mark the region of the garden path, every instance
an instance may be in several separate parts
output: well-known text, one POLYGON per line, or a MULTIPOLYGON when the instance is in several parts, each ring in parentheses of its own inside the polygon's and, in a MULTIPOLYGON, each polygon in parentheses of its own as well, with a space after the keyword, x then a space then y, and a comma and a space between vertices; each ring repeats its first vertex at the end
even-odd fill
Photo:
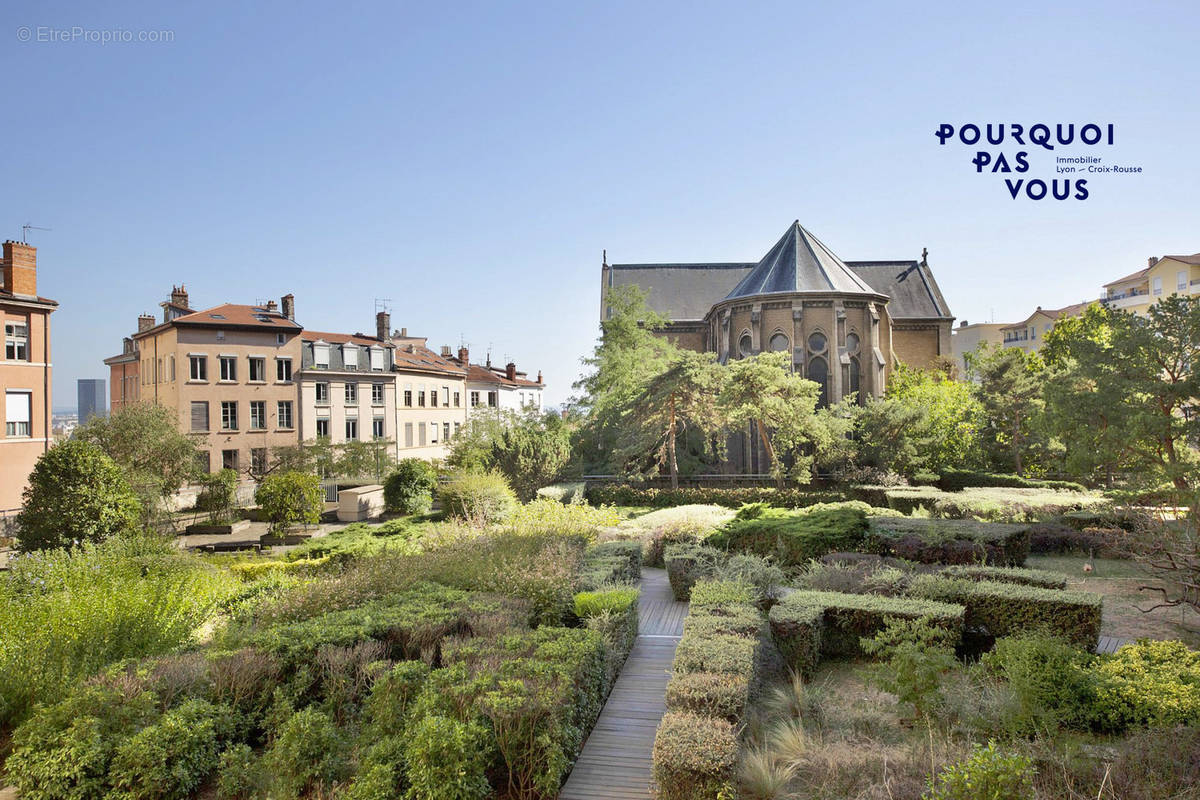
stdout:
POLYGON ((578 759, 559 796, 559 800, 645 800, 652 797, 651 753, 657 728, 665 710, 665 692, 676 647, 682 634, 688 603, 673 600, 665 570, 643 568, 639 604, 639 636, 578 759))

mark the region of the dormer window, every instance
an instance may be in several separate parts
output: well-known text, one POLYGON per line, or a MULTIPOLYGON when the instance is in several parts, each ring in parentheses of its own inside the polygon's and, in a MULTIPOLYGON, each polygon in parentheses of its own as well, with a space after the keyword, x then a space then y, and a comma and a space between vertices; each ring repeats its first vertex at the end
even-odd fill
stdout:
POLYGON ((350 343, 342 346, 343 362, 346 369, 358 369, 358 348, 350 343))
POLYGON ((330 347, 328 343, 322 342, 318 342, 313 344, 314 365, 319 368, 328 368, 330 356, 330 347))
POLYGON ((385 369, 384 358, 384 348, 374 347, 370 347, 370 367, 372 371, 382 371, 385 369))

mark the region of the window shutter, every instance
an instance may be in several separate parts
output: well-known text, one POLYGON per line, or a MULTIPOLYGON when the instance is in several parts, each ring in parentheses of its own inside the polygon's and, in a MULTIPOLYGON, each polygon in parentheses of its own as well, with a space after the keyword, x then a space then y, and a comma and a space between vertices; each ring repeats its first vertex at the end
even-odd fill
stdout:
POLYGON ((27 392, 7 392, 6 397, 6 423, 31 423, 31 394, 27 392))
POLYGON ((193 401, 191 405, 191 429, 194 431, 204 431, 208 430, 208 403, 204 401, 193 401))

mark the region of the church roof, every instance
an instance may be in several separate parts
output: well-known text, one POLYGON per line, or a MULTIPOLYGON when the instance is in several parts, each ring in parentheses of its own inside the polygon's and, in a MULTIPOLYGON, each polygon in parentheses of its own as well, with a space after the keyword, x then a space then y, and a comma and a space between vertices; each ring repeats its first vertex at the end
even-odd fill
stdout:
POLYGON ((809 231, 795 221, 781 238, 747 275, 729 293, 725 299, 777 293, 817 292, 876 293, 874 289, 854 273, 844 262, 809 231))
POLYGON ((888 310, 893 319, 911 319, 954 318, 927 264, 912 260, 895 261, 850 261, 845 263, 858 277, 866 282, 878 293, 889 297, 888 310))

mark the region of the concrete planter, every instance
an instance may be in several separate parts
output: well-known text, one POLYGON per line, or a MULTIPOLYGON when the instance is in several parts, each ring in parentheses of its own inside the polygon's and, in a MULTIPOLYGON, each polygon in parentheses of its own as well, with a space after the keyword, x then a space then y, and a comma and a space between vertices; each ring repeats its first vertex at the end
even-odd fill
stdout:
POLYGON ((243 531, 250 527, 251 522, 245 519, 221 524, 199 523, 190 525, 185 528, 185 533, 189 535, 229 535, 243 531))

